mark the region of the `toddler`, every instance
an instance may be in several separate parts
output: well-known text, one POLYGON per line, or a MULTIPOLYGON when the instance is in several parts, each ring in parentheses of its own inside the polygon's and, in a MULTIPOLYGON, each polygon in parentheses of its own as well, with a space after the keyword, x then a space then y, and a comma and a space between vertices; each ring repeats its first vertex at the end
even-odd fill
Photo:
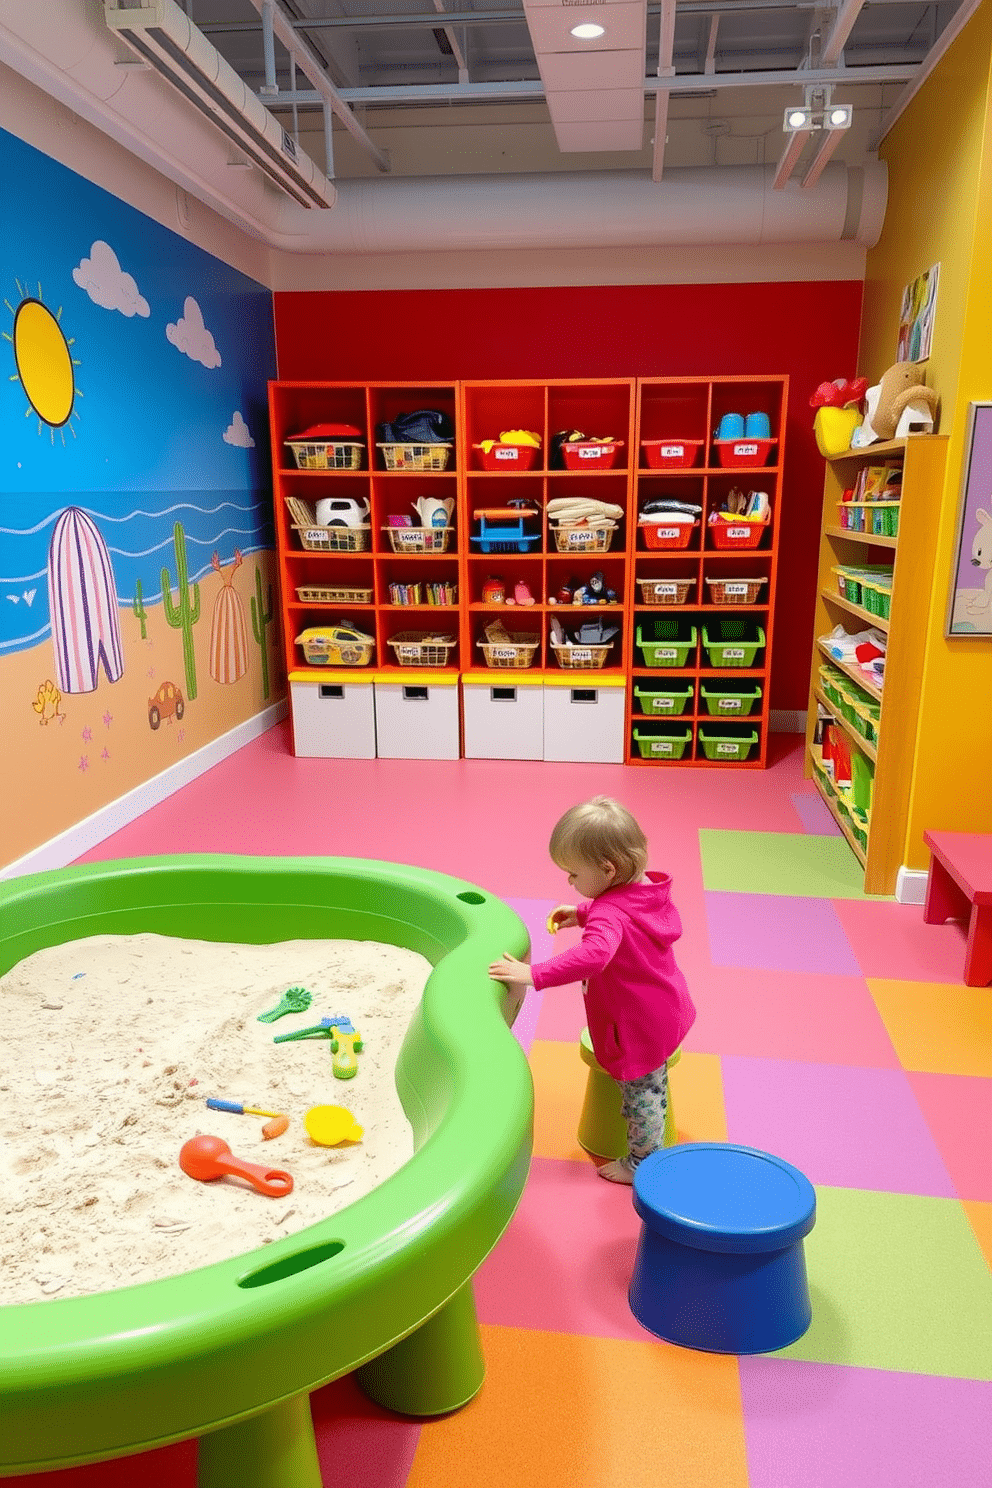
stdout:
POLYGON ((667 1062, 692 1026, 696 1013, 684 978, 675 962, 672 946, 682 933, 679 916, 670 898, 671 877, 647 870, 647 842, 639 825, 621 803, 603 795, 569 809, 554 828, 549 845, 550 857, 587 902, 557 907, 549 918, 551 932, 577 924, 583 931, 580 945, 532 967, 507 954, 488 968, 492 979, 541 989, 581 980, 591 1044, 599 1063, 620 1084, 623 1115, 628 1127, 628 1154, 599 1168, 601 1178, 632 1185, 634 1169, 642 1159, 663 1146, 668 1097, 667 1062))

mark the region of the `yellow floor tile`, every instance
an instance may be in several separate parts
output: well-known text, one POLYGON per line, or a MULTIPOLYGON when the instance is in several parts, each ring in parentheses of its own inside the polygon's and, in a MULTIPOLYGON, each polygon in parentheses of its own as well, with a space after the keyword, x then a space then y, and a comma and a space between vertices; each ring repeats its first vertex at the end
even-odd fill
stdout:
POLYGON ((746 1488, 748 1480, 737 1360, 733 1357, 692 1352, 659 1343, 597 1338, 486 1326, 482 1331, 488 1373, 480 1394, 463 1411, 424 1426, 406 1488, 476 1488, 481 1481, 512 1484, 514 1488, 546 1488, 554 1483, 571 1488, 648 1488, 677 1484, 682 1488, 746 1488))
POLYGON ((992 1270, 992 1202, 974 1201, 963 1201, 962 1205, 972 1226, 984 1254, 992 1270))
POLYGON ((868 985, 903 1067, 915 1071, 973 1076, 992 1076, 992 999, 987 988, 971 988, 964 985, 868 979, 868 985))

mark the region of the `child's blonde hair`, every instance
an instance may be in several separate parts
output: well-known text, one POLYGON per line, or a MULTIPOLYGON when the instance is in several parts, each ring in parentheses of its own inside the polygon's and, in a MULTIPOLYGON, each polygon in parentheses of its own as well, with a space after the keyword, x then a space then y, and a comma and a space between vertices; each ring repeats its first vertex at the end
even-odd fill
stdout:
POLYGON ((640 878, 646 869, 648 858, 647 843, 644 833, 629 811, 613 798, 599 796, 569 809, 554 827, 549 845, 550 858, 560 867, 574 867, 577 862, 598 867, 605 861, 617 869, 616 885, 631 883, 640 878))

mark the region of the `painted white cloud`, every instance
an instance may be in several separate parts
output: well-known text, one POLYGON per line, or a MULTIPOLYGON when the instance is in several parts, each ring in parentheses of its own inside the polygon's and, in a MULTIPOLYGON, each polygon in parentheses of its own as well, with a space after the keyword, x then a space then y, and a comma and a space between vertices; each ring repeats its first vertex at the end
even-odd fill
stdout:
POLYGON ((91 246, 89 258, 84 257, 71 273, 75 283, 101 308, 118 311, 129 319, 136 315, 147 318, 150 314, 149 304, 141 294, 133 276, 123 270, 113 249, 105 241, 97 240, 91 246))
POLYGON ((183 316, 176 322, 167 324, 166 329, 167 338, 179 351, 208 368, 218 368, 221 364, 221 357, 216 347, 213 336, 205 326, 201 309, 195 298, 187 296, 184 302, 183 316))
POLYGON ((240 412, 236 410, 233 415, 230 426, 224 431, 223 440, 228 444, 243 448, 255 448, 255 442, 240 412))

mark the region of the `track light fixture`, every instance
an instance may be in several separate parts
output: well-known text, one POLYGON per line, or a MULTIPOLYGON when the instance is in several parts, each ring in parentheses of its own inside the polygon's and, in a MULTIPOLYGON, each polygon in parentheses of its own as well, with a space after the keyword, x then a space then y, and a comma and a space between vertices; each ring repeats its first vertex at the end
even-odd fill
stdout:
POLYGON ((783 128, 786 137, 786 145, 777 167, 773 183, 774 189, 782 189, 792 174, 809 139, 817 138, 817 150, 802 179, 802 187, 809 187, 815 183, 853 121, 853 107, 848 104, 833 104, 831 85, 818 87, 808 86, 804 91, 804 103, 785 108, 783 128))

